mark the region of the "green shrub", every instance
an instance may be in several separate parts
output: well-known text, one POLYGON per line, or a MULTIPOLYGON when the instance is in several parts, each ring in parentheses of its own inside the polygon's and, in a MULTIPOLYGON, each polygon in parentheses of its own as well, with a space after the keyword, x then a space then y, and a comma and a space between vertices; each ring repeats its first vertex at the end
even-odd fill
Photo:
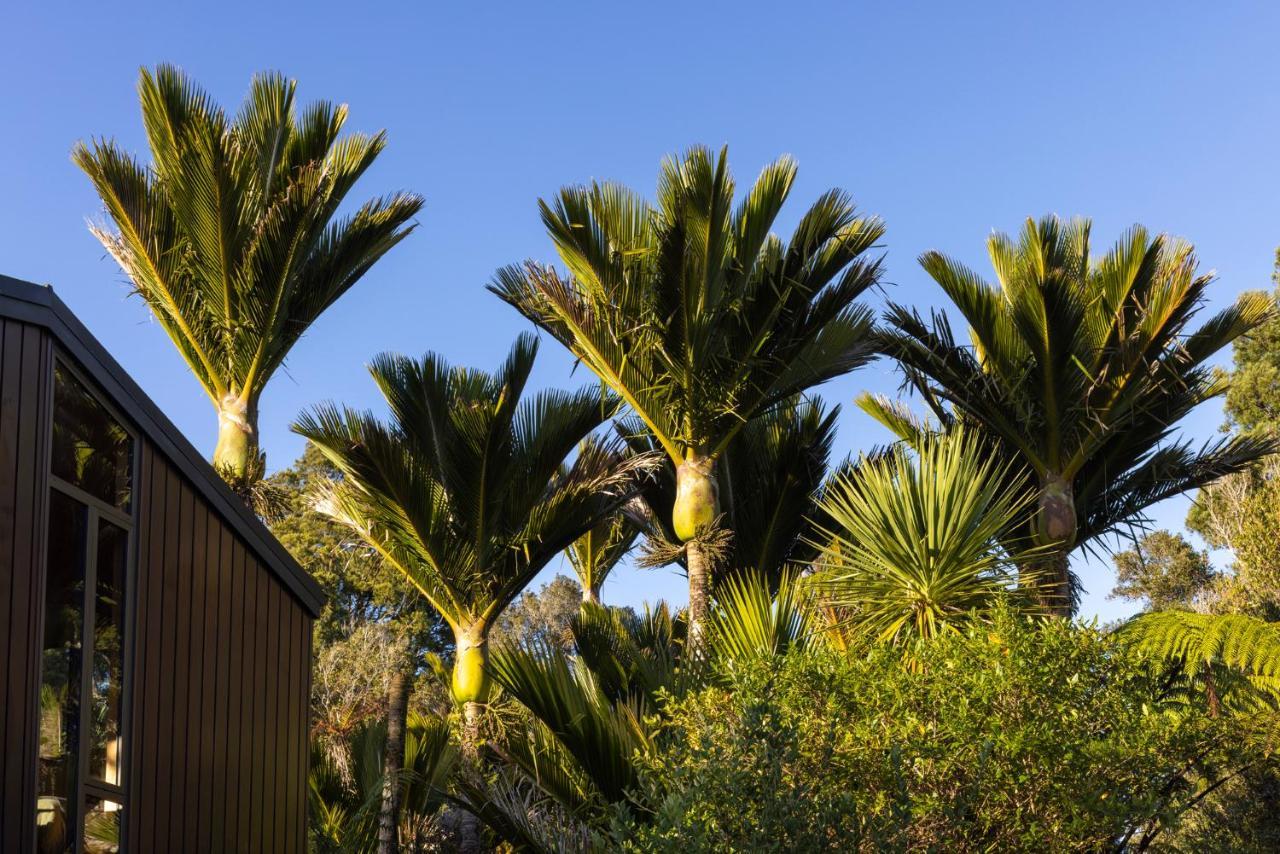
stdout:
POLYGON ((1123 638, 1061 621, 1035 621, 998 611, 992 622, 900 650, 879 647, 863 657, 822 650, 795 650, 753 669, 735 671, 719 683, 667 703, 659 751, 643 762, 640 785, 628 803, 615 807, 608 846, 635 851, 815 851, 823 850, 1068 851, 1122 850, 1171 827, 1202 790, 1244 762, 1238 719, 1212 718, 1205 710, 1162 692, 1163 672, 1125 647, 1123 638))

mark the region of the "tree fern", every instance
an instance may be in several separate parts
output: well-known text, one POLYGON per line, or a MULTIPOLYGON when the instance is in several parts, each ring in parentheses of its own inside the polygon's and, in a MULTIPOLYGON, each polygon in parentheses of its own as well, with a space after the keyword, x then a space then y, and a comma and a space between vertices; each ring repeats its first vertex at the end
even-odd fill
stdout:
POLYGON ((1150 655, 1181 662, 1189 674, 1205 665, 1222 664, 1252 676, 1270 680, 1280 680, 1280 625, 1237 614, 1213 615, 1176 611, 1144 613, 1124 626, 1123 632, 1135 646, 1150 655))
POLYGON ((1273 707, 1280 702, 1280 625, 1237 614, 1213 615, 1176 611, 1144 613, 1125 625, 1121 631, 1134 647, 1152 657, 1165 660, 1178 666, 1186 679, 1204 689, 1212 708, 1225 701, 1232 708, 1244 710, 1255 709, 1259 702, 1273 707))

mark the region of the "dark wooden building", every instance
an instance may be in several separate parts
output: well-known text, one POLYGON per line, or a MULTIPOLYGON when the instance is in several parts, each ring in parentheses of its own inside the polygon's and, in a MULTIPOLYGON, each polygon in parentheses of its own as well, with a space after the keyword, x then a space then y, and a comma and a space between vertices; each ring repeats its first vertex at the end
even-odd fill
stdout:
POLYGON ((305 843, 308 702, 311 625, 323 601, 317 586, 49 289, 0 276, 0 852, 63 851, 303 851, 305 843))

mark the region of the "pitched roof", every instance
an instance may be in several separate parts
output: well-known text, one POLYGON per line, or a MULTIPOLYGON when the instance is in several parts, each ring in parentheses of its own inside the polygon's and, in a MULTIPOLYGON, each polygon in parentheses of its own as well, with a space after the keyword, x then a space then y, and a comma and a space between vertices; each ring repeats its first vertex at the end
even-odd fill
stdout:
POLYGON ((50 288, 0 275, 0 316, 47 329, 65 352, 70 354, 101 390, 147 440, 170 461, 191 483, 204 500, 311 613, 317 617, 325 601, 322 590, 237 495, 233 493, 210 465, 50 288))

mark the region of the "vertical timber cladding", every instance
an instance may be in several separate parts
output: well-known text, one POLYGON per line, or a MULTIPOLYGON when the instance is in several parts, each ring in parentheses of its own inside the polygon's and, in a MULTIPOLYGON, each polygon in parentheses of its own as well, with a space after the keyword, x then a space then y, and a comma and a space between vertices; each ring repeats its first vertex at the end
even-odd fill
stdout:
POLYGON ((132 734, 126 814, 128 844, 131 851, 305 851, 305 805, 311 617, 307 610, 150 441, 140 442, 139 501, 132 685, 132 734))
POLYGON ((0 317, 0 852, 31 850, 34 846, 35 767, 37 748, 41 614, 43 607, 43 593, 49 422, 53 349, 48 334, 40 327, 0 317))
POLYGON ((127 851, 304 851, 311 624, 323 603, 321 591, 52 291, 0 275, 0 854, 35 851, 42 647, 46 598, 54 366, 60 359, 72 366, 92 393, 116 411, 134 437, 133 563, 125 596, 123 842, 127 851))

